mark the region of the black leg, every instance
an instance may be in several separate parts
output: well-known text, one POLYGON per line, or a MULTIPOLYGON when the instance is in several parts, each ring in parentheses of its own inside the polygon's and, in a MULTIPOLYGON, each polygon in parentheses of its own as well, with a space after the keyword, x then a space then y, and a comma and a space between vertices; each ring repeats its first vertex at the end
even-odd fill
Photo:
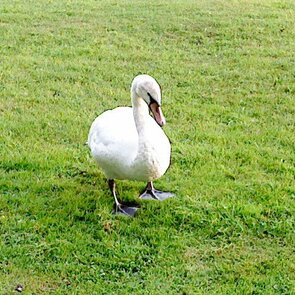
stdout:
POLYGON ((154 187, 152 182, 148 182, 144 192, 140 195, 141 200, 142 199, 149 200, 157 200, 162 201, 166 199, 174 196, 174 194, 169 192, 165 192, 156 190, 154 187))
POLYGON ((138 208, 139 207, 132 206, 128 206, 120 203, 117 198, 116 193, 115 183, 114 179, 109 179, 108 182, 109 187, 113 196, 115 202, 114 207, 113 214, 121 214, 126 215, 132 217, 134 217, 135 214, 138 208))

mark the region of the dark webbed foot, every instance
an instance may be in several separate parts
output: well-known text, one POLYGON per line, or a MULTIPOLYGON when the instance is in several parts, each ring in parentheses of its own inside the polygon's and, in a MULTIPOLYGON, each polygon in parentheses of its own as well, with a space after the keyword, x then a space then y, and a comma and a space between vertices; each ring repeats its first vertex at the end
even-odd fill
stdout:
POLYGON ((140 198, 146 200, 157 200, 162 201, 168 198, 170 198, 174 196, 174 194, 169 192, 165 192, 157 190, 154 188, 152 182, 149 182, 146 187, 145 191, 140 195, 140 198))
POLYGON ((139 208, 140 207, 130 206, 129 206, 122 204, 119 203, 114 205, 114 208, 112 213, 118 215, 125 215, 130 217, 134 217, 136 213, 139 208))

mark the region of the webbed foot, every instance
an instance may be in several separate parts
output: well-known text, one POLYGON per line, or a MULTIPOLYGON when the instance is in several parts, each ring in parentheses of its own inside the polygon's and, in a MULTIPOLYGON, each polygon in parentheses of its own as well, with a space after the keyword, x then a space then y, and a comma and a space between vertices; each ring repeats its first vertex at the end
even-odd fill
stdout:
POLYGON ((115 202, 113 212, 111 213, 118 215, 125 215, 130 217, 134 217, 136 213, 139 208, 139 207, 125 205, 120 203, 116 204, 115 202))
POLYGON ((146 187, 145 191, 140 195, 140 198, 146 200, 157 200, 162 201, 168 198, 170 198, 174 196, 174 194, 170 192, 165 192, 157 190, 154 188, 152 182, 149 182, 146 187))

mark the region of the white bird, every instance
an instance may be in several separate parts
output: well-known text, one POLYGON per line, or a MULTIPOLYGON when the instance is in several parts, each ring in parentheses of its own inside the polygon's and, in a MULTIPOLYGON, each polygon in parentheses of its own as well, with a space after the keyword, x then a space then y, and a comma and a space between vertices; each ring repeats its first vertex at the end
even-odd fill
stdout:
POLYGON ((105 111, 95 119, 91 126, 88 137, 88 143, 93 157, 98 165, 103 171, 107 178, 109 186, 115 201, 114 213, 119 213, 134 216, 138 207, 130 207, 119 202, 116 195, 115 183, 115 179, 124 179, 140 181, 146 181, 147 185, 144 193, 139 198, 146 199, 163 200, 173 196, 173 193, 157 191, 153 186, 153 181, 161 177, 166 171, 170 164, 170 158, 171 148, 169 140, 161 128, 165 123, 165 119, 161 110, 161 90, 159 85, 155 79, 148 75, 138 75, 133 80, 131 87, 131 95, 132 107, 118 107, 112 110, 105 111), (149 111, 150 109, 154 118, 150 116, 149 111))

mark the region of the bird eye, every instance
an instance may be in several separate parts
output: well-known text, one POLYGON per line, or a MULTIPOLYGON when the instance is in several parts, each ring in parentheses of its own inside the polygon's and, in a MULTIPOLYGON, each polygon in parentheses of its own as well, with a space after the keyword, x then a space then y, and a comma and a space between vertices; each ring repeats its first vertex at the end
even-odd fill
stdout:
POLYGON ((150 100, 149 104, 156 103, 158 103, 156 101, 148 91, 147 94, 149 96, 150 100))

